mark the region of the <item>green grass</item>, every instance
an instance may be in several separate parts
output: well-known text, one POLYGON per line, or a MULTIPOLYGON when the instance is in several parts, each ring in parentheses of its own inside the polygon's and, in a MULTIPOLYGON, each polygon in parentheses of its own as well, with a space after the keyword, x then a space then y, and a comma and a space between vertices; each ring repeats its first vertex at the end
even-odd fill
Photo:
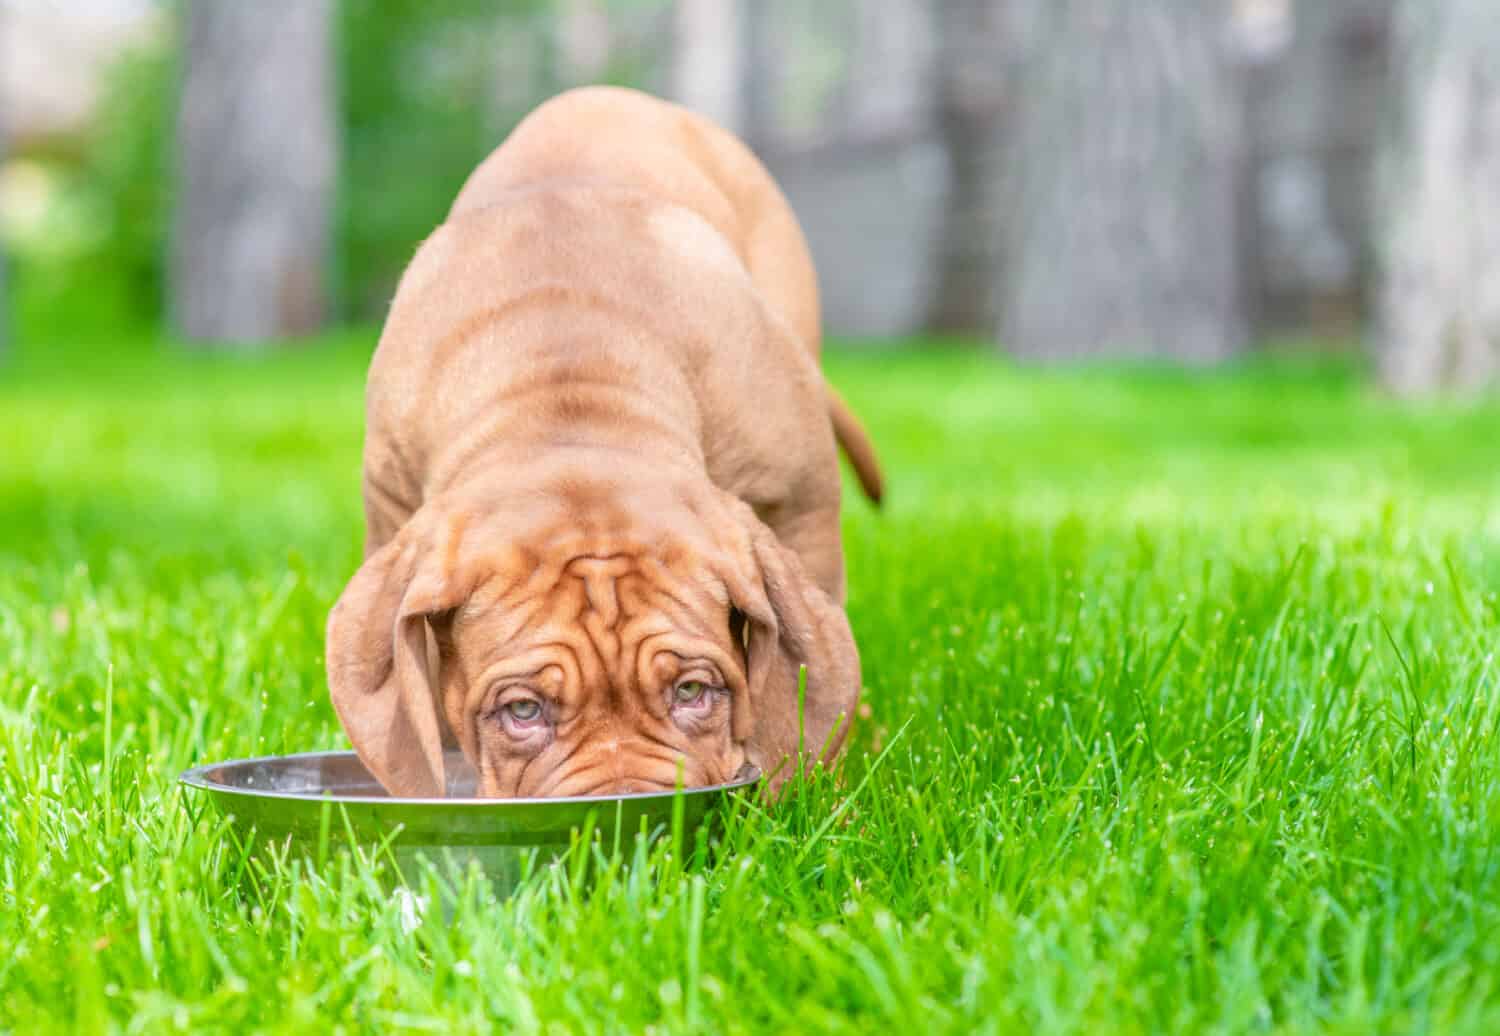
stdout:
POLYGON ((218 821, 173 784, 180 768, 216 758, 342 746, 321 678, 323 616, 358 559, 361 342, 263 360, 33 358, 0 378, 0 1029, 32 1032, 278 1030, 809 1032, 1500 1031, 1500 596, 1500 407, 1410 408, 1379 399, 1343 371, 1267 363, 1200 380, 1156 371, 1020 372, 965 353, 836 355, 828 366, 878 438, 893 486, 886 514, 848 506, 852 619, 862 646, 871 715, 858 726, 842 782, 820 781, 771 808, 727 816, 720 843, 577 854, 502 900, 474 879, 446 891, 432 874, 415 892, 432 904, 412 931, 377 864, 345 854, 319 871, 285 854, 242 859, 218 821))

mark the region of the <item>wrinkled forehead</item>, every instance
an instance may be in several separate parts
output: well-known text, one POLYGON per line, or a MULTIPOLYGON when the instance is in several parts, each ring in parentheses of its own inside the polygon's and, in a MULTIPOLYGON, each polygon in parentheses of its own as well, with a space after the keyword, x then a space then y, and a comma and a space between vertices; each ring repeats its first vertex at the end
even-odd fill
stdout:
POLYGON ((607 662, 650 637, 672 633, 719 641, 729 610, 728 592, 708 559, 677 543, 664 550, 635 543, 618 542, 547 550, 514 549, 492 563, 466 603, 456 614, 455 631, 481 636, 485 656, 511 654, 548 643, 575 644, 584 636, 607 662))

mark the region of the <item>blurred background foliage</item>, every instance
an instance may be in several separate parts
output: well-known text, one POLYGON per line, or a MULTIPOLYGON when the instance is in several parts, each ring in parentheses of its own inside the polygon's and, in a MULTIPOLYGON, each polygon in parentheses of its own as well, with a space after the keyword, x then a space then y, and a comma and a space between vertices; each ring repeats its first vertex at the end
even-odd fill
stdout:
POLYGON ((87 132, 65 146, 48 147, 29 156, 22 173, 31 201, 24 218, 10 233, 15 264, 13 300, 20 337, 94 337, 154 327, 161 319, 164 295, 164 260, 171 203, 170 182, 171 107, 175 99, 176 51, 163 39, 128 49, 105 70, 99 104, 87 132))
POLYGON ((346 316, 368 319, 380 314, 406 261, 446 209, 477 160, 500 140, 520 113, 501 112, 494 103, 493 0, 339 0, 337 30, 344 157, 336 218, 337 280, 346 316))
MULTIPOLYGON (((342 161, 335 213, 334 281, 338 316, 355 322, 378 319, 401 271, 422 238, 429 233, 474 165, 525 112, 500 110, 493 102, 493 0, 339 0, 336 11, 342 161)), ((173 185, 172 149, 180 51, 179 11, 169 7, 147 38, 127 45, 109 65, 86 131, 66 142, 27 151, 26 172, 35 183, 33 214, 10 233, 16 264, 15 306, 22 337, 94 339, 132 331, 140 339, 163 321, 167 292, 166 269, 173 185)), ((524 24, 538 5, 506 3, 512 17, 524 24)))

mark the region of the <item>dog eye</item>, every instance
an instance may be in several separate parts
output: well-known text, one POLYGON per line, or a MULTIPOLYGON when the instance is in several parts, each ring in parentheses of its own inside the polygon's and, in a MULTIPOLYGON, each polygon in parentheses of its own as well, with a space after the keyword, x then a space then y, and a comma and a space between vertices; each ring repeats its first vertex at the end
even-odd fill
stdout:
POLYGON ((539 702, 531 699, 518 699, 507 704, 504 709, 514 721, 524 724, 532 722, 539 718, 542 710, 539 702))
POLYGON ((702 705, 709 692, 709 686, 701 681, 689 680, 677 685, 674 691, 674 700, 676 704, 688 707, 696 707, 702 705))

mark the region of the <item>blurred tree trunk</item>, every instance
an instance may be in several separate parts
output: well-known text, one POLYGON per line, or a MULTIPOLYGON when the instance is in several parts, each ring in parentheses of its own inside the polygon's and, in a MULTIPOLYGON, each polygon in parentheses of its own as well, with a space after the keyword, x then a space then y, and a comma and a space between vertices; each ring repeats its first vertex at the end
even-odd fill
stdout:
POLYGON ((844 14, 850 36, 848 70, 840 98, 842 131, 858 139, 907 135, 924 128, 922 124, 929 116, 935 36, 941 31, 941 22, 963 17, 958 12, 989 0, 947 0, 930 8, 920 0, 858 0, 844 14))
POLYGON ((934 119, 947 161, 948 177, 941 230, 935 240, 935 281, 925 323, 929 330, 945 333, 981 332, 993 326, 996 317, 995 294, 1002 277, 999 269, 1006 152, 1003 143, 1008 121, 1014 40, 1003 16, 1009 0, 951 0, 934 6, 937 45, 934 51, 934 119))
POLYGON ((1395 91, 1394 124, 1386 140, 1382 166, 1384 227, 1378 354, 1381 375, 1388 388, 1405 393, 1484 386, 1500 373, 1500 6, 1492 0, 1403 0, 1398 9, 1393 46, 1395 91))
POLYGON ((249 344, 310 332, 321 325, 327 313, 326 276, 336 155, 331 37, 331 0, 279 0, 273 13, 245 0, 188 0, 177 140, 178 187, 173 229, 170 309, 179 333, 193 341, 249 344))
POLYGON ((601 80, 607 72, 613 41, 613 34, 608 8, 599 0, 563 0, 555 5, 554 22, 557 39, 556 53, 558 90, 592 84, 601 80))
POLYGON ((740 63, 740 109, 742 117, 741 135, 752 148, 763 155, 773 149, 777 126, 776 92, 779 79, 776 68, 775 39, 775 5, 773 0, 739 0, 741 24, 739 31, 743 49, 743 57, 740 63))
POLYGON ((742 40, 743 21, 738 0, 675 0, 671 62, 671 90, 673 99, 710 118, 731 131, 738 132, 744 122, 741 89, 744 84, 741 62, 747 57, 742 40))
POLYGON ((1227 48, 1227 4, 1187 0, 1026 0, 1036 40, 1030 45, 1014 157, 1017 181, 1003 248, 1007 267, 1000 325, 1002 345, 1023 357, 1048 360, 1092 356, 1153 356, 1198 363, 1220 360, 1241 350, 1248 336, 1238 242, 1243 141, 1238 68, 1227 48))
POLYGON ((1283 7, 1274 3, 1247 8, 1259 16, 1241 27, 1246 59, 1248 131, 1252 149, 1246 186, 1247 275, 1257 327, 1347 337, 1362 317, 1371 266, 1372 168, 1387 89, 1388 28, 1393 0, 1320 0, 1283 7))

